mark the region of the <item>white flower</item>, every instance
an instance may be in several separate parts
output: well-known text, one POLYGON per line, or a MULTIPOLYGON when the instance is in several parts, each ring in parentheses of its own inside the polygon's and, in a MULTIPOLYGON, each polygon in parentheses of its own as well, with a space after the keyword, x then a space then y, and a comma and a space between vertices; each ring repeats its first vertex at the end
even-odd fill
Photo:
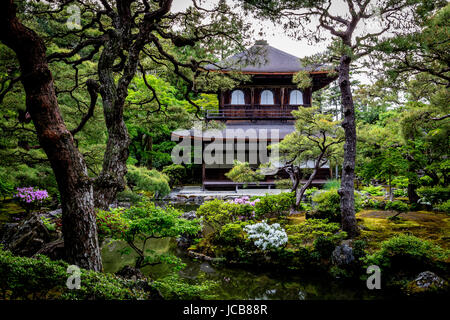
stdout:
POLYGON ((265 220, 260 223, 258 223, 251 225, 247 225, 244 229, 248 234, 248 238, 254 241, 254 245, 263 250, 270 249, 274 249, 279 247, 287 243, 288 237, 284 229, 282 229, 278 223, 272 225, 268 225, 265 220))

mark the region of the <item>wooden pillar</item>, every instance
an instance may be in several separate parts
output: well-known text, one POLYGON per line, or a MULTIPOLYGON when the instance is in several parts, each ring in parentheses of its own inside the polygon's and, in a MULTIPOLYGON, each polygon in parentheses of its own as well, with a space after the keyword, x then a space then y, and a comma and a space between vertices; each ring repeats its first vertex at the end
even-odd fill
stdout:
POLYGON ((202 163, 202 189, 203 191, 205 189, 204 184, 204 180, 205 182, 206 176, 205 163, 202 163))

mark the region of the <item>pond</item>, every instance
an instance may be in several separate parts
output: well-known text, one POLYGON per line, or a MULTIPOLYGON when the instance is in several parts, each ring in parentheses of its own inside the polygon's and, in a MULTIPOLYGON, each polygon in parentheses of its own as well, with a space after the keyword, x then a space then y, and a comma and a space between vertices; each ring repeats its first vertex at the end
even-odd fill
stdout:
MULTIPOLYGON (((292 273, 259 271, 257 266, 250 268, 215 266, 208 262, 194 260, 188 257, 184 251, 178 248, 174 239, 151 239, 146 247, 161 253, 169 252, 179 257, 187 266, 179 272, 180 277, 196 281, 213 280, 220 282, 219 289, 214 292, 218 299, 255 300, 266 300, 270 299, 283 300, 334 300, 373 299, 380 298, 376 293, 367 289, 344 286, 338 281, 316 276, 297 275, 292 273)), ((116 272, 126 265, 133 265, 136 255, 132 252, 128 254, 121 254, 121 250, 126 248, 127 244, 120 241, 114 241, 109 243, 106 241, 102 248, 103 267, 106 272, 116 272)), ((158 265, 145 267, 140 270, 151 278, 156 279, 169 275, 170 270, 168 266, 158 265)))

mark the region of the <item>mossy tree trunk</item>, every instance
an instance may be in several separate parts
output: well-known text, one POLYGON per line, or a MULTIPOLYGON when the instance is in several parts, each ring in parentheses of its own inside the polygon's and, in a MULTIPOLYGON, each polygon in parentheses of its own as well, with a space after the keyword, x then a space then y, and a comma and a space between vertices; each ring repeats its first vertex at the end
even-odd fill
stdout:
POLYGON ((20 65, 22 77, 21 81, 25 90, 27 111, 30 115, 36 130, 40 145, 46 154, 55 175, 61 197, 64 246, 67 261, 80 267, 100 271, 102 267, 100 252, 98 241, 93 201, 93 189, 91 180, 88 176, 86 164, 62 118, 56 96, 52 74, 47 63, 46 48, 42 39, 33 31, 22 24, 16 17, 16 8, 12 0, 5 0, 0 3, 0 40, 15 52, 20 65))

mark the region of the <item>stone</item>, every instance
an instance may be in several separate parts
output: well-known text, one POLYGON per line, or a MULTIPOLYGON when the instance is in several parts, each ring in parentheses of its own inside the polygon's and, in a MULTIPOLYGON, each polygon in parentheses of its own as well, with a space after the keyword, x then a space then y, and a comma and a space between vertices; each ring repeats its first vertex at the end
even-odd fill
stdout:
POLYGON ((418 287, 422 289, 427 289, 432 287, 437 288, 442 288, 444 285, 444 280, 431 271, 424 271, 426 272, 421 272, 416 278, 414 281, 417 286, 418 287))
POLYGON ((13 254, 23 256, 30 257, 35 254, 46 244, 57 239, 58 237, 56 232, 49 232, 42 220, 40 215, 32 214, 32 215, 24 219, 15 226, 8 229, 3 235, 1 242, 5 245, 6 249, 10 250, 13 254))
POLYGON ((52 211, 50 211, 45 214, 51 217, 57 217, 61 215, 62 215, 62 209, 60 208, 57 209, 52 211))
POLYGON ((145 277, 139 269, 131 266, 124 266, 122 269, 115 273, 118 276, 125 279, 129 279, 135 281, 138 279, 143 280, 141 279, 145 279, 145 277))
POLYGON ((37 251, 35 255, 40 254, 46 255, 48 257, 53 260, 64 260, 66 257, 64 247, 64 241, 63 239, 59 239, 46 244, 43 247, 37 251))
POLYGON ((353 255, 353 251, 351 247, 347 244, 342 244, 338 246, 337 246, 332 253, 332 260, 333 264, 340 266, 349 265, 355 259, 353 255))
POLYGON ((187 220, 192 220, 196 218, 197 218, 196 213, 196 211, 187 211, 189 212, 185 212, 179 217, 187 220))

